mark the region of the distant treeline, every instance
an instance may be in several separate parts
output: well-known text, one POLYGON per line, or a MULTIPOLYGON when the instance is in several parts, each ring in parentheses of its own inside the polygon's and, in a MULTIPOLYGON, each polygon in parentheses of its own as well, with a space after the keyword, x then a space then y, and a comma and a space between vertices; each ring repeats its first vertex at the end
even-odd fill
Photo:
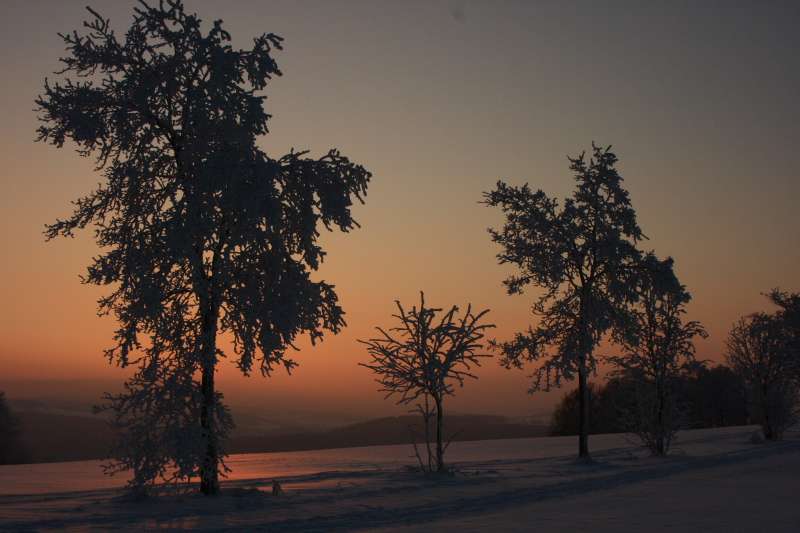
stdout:
POLYGON ((4 393, 0 390, 0 465, 25 462, 28 458, 28 454, 20 440, 21 426, 19 419, 10 409, 4 393))
MULTIPOLYGON (((673 384, 676 401, 682 420, 681 427, 694 428, 705 428, 742 425, 759 422, 757 415, 751 416, 748 410, 747 387, 744 380, 726 365, 708 366, 697 364, 676 378, 673 384)), ((591 399, 590 432, 594 434, 627 432, 631 430, 630 413, 634 410, 637 394, 638 381, 631 376, 614 376, 602 384, 590 383, 589 392, 591 399)), ((578 435, 578 389, 564 395, 552 414, 549 430, 550 435, 578 435)))

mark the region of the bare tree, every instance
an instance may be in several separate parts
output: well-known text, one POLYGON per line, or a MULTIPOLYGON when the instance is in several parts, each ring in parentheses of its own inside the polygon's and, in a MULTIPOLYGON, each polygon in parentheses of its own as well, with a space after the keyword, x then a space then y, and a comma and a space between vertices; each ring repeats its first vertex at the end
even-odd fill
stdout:
MULTIPOLYGON (((359 341, 366 345, 373 361, 359 364, 379 375, 376 379, 387 398, 397 394, 399 405, 417 402, 415 410, 422 415, 425 428, 427 455, 427 470, 433 470, 433 454, 428 436, 428 419, 435 415, 435 468, 439 473, 445 470, 444 456, 448 443, 444 443, 443 431, 444 403, 445 396, 454 394, 454 384, 463 385, 466 378, 477 378, 471 373, 473 366, 480 366, 480 359, 492 356, 478 352, 481 348, 485 330, 495 325, 479 323, 489 310, 474 315, 470 304, 462 316, 458 316, 459 308, 454 306, 436 318, 443 309, 426 307, 424 295, 421 291, 419 309, 415 305, 407 312, 397 300, 398 314, 393 315, 401 324, 387 330, 379 327, 380 337, 359 341)), ((421 467, 426 470, 425 463, 416 451, 421 467)))
POLYGON ((786 428, 798 420, 798 394, 794 360, 791 353, 787 348, 787 340, 784 322, 779 314, 755 313, 739 320, 730 331, 726 344, 726 360, 729 366, 746 381, 755 413, 761 424, 765 440, 780 440, 786 428))
POLYGON ((353 201, 364 196, 371 174, 333 149, 317 160, 295 150, 274 160, 259 148, 259 138, 268 132, 263 90, 280 72, 272 54, 283 46, 281 37, 268 33, 255 38, 251 49, 234 49, 219 19, 205 29, 198 15, 186 13, 180 0, 161 0, 153 7, 142 1, 135 9, 131 28, 121 36, 111 29, 109 21, 91 9, 85 35, 74 32, 61 35, 67 51, 58 83, 45 82, 44 94, 36 99, 41 122, 37 139, 59 147, 72 140, 82 156, 93 156, 105 179, 95 191, 77 201, 72 215, 45 228, 48 240, 94 224, 99 252, 83 282, 114 287, 99 303, 101 314, 113 313, 120 324, 106 358, 122 366, 137 365, 139 369, 123 394, 107 397, 122 433, 115 467, 134 470, 133 484, 153 483, 159 476, 199 477, 203 494, 217 493, 225 435, 232 422, 215 387, 216 362, 225 355, 217 344, 218 335, 228 333, 233 339, 236 365, 247 375, 254 367, 267 376, 279 365, 289 370, 297 363, 284 355, 299 334, 307 333, 313 342, 321 339, 325 330, 337 333, 345 324, 333 285, 310 279, 325 255, 318 241, 320 225, 347 231, 358 226, 350 214, 353 201))
POLYGON ((534 373, 530 392, 546 390, 578 375, 580 412, 579 457, 588 457, 589 412, 588 377, 596 368, 597 361, 594 352, 603 335, 625 321, 628 303, 635 298, 634 270, 640 256, 635 243, 644 237, 636 221, 635 212, 616 168, 617 156, 608 149, 592 145, 592 156, 587 160, 584 154, 568 160, 577 185, 572 197, 565 200, 563 206, 540 190, 533 192, 527 184, 516 188, 499 180, 495 189, 484 194, 484 204, 502 209, 505 219, 503 229, 489 229, 492 240, 502 246, 498 263, 515 265, 520 272, 503 281, 509 294, 521 294, 529 284, 544 290, 533 304, 533 312, 540 320, 538 325, 516 335, 511 341, 493 343, 503 354, 502 364, 508 367, 522 367, 525 362, 542 361, 534 373))
POLYGON ((626 414, 630 428, 655 455, 665 456, 675 435, 682 424, 681 415, 676 399, 675 387, 680 377, 690 369, 695 360, 694 337, 708 337, 705 330, 698 321, 683 322, 685 307, 692 297, 675 276, 671 257, 661 261, 653 253, 645 255, 641 265, 637 285, 638 301, 631 311, 630 328, 617 330, 613 337, 623 350, 623 355, 608 358, 617 368, 621 375, 636 382, 636 400, 631 412, 626 414))

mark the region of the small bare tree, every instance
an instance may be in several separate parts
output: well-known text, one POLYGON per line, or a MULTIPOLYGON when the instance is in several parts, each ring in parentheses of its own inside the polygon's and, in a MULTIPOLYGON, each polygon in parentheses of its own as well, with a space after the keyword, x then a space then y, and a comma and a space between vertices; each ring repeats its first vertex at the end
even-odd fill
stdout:
POLYGON ((782 314, 755 313, 739 320, 733 327, 726 342, 726 360, 729 366, 746 381, 755 413, 761 424, 765 440, 781 440, 784 431, 798 419, 798 394, 794 371, 795 365, 786 334, 786 325, 782 314))
POLYGON ((387 330, 377 327, 381 337, 359 341, 366 345, 372 358, 371 362, 359 364, 379 375, 376 379, 387 398, 398 394, 398 404, 408 404, 416 402, 415 411, 421 413, 425 427, 427 466, 414 446, 422 470, 433 471, 441 472, 445 470, 444 454, 449 443, 443 442, 443 402, 445 396, 454 394, 454 384, 463 385, 466 378, 478 379, 471 371, 474 366, 480 366, 480 359, 491 355, 477 352, 483 347, 482 341, 486 329, 493 328, 494 324, 481 324, 481 320, 488 310, 473 315, 470 303, 462 317, 458 316, 459 307, 453 306, 437 319, 443 309, 426 307, 424 295, 421 291, 419 309, 415 305, 407 312, 397 300, 398 314, 393 315, 401 324, 387 330), (434 415, 436 423, 435 452, 431 449, 428 422, 434 415))
POLYGON ((682 318, 691 296, 673 273, 673 259, 660 260, 651 252, 643 258, 637 284, 638 302, 631 309, 632 320, 627 329, 614 334, 615 340, 622 349, 624 355, 608 358, 622 376, 633 379, 636 385, 635 401, 631 410, 625 414, 629 428, 654 455, 662 456, 667 454, 671 443, 681 424, 681 413, 674 394, 676 382, 695 360, 695 349, 693 339, 697 337, 705 338, 708 334, 698 321, 683 322, 682 318))

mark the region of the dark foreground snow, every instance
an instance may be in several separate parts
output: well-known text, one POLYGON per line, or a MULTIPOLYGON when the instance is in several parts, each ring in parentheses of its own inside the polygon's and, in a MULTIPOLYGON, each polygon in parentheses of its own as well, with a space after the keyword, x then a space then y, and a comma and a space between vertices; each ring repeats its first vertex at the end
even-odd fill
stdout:
MULTIPOLYGON (((223 495, 210 499, 194 495, 172 495, 136 502, 121 498, 118 488, 64 491, 65 480, 52 479, 48 491, 41 474, 96 469, 96 462, 64 463, 60 466, 0 467, 0 530, 121 530, 168 529, 303 531, 369 530, 390 531, 696 531, 755 532, 800 531, 800 435, 792 431, 782 443, 750 444, 753 427, 684 431, 672 458, 653 459, 618 435, 593 436, 594 462, 587 465, 574 460, 575 438, 542 438, 453 444, 456 474, 442 478, 427 478, 402 468, 404 448, 382 447, 293 454, 264 454, 234 457, 231 465, 240 467, 233 479, 225 483, 223 495), (268 493, 273 479, 280 479, 287 494, 275 498, 268 493), (348 466, 326 471, 311 471, 315 465, 348 466), (303 466, 296 472, 289 471, 292 461, 303 466), (28 494, 15 493, 14 487, 28 488, 28 494), (31 475, 25 482, 25 467, 31 475)), ((97 473, 84 471, 83 488, 97 473)))

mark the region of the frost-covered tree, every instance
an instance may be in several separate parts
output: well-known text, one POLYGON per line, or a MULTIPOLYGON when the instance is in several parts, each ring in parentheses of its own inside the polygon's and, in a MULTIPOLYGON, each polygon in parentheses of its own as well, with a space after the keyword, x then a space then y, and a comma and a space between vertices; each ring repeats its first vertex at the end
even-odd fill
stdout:
POLYGON ((790 369, 797 384, 800 388, 800 293, 792 293, 776 288, 766 294, 770 301, 779 308, 775 315, 781 325, 784 352, 787 359, 787 364, 790 369))
POLYGON ((197 15, 187 13, 179 0, 161 0, 155 6, 142 2, 135 8, 130 28, 121 36, 113 31, 108 20, 92 10, 84 32, 61 34, 66 50, 59 82, 48 81, 36 102, 41 122, 37 139, 60 147, 71 140, 82 156, 93 156, 103 178, 97 189, 77 201, 72 215, 46 227, 46 237, 72 236, 74 231, 93 225, 99 250, 82 282, 110 286, 110 293, 99 301, 100 313, 112 313, 120 324, 106 358, 122 366, 136 365, 137 372, 122 395, 110 396, 108 406, 116 410, 116 424, 123 430, 116 468, 133 468, 135 484, 152 483, 160 477, 199 477, 203 494, 217 493, 224 437, 232 422, 213 383, 218 360, 225 355, 216 341, 222 333, 233 338, 232 358, 245 375, 254 369, 267 376, 279 365, 289 370, 297 364, 285 354, 299 335, 308 334, 314 343, 327 331, 338 332, 345 322, 333 285, 310 278, 326 255, 318 242, 320 227, 347 231, 358 225, 351 216, 352 202, 365 196, 370 173, 334 150, 317 159, 296 150, 274 159, 259 148, 257 140, 268 132, 263 90, 280 71, 272 55, 283 40, 270 32, 255 38, 251 49, 234 49, 219 19, 206 27, 197 15))
POLYGON ((675 275, 671 258, 661 261, 652 252, 643 258, 637 278, 638 301, 631 311, 632 320, 629 328, 615 330, 614 339, 623 351, 621 356, 609 357, 610 361, 621 374, 636 382, 636 400, 627 415, 630 430, 636 434, 653 454, 661 456, 666 455, 675 435, 682 424, 676 389, 682 376, 695 364, 694 337, 706 338, 708 334, 699 322, 682 320, 691 296, 675 275))
POLYGON ((800 400, 795 372, 796 366, 795 355, 792 350, 792 340, 787 331, 787 325, 782 312, 772 314, 763 312, 751 314, 738 320, 731 329, 726 344, 726 363, 745 380, 757 418, 761 425, 766 440, 780 440, 785 430, 798 420, 798 407, 800 400))
POLYGON ((512 340, 493 343, 503 354, 502 363, 507 367, 522 367, 526 361, 540 362, 533 375, 532 391, 547 390, 577 376, 579 380, 580 422, 579 456, 588 457, 589 412, 588 377, 596 368, 595 350, 603 335, 626 321, 628 303, 635 298, 634 270, 640 259, 635 243, 643 237, 627 192, 616 169, 617 157, 608 147, 604 149, 592 144, 592 154, 587 161, 585 154, 568 159, 577 184, 572 196, 562 204, 539 189, 533 192, 527 184, 517 187, 498 181, 495 189, 484 194, 484 204, 501 209, 506 218, 502 229, 489 229, 492 240, 503 248, 498 256, 499 263, 515 265, 519 272, 504 281, 508 294, 521 294, 529 284, 544 291, 533 303, 533 313, 540 318, 538 325, 516 335, 512 340))
POLYGON ((426 430, 427 466, 417 452, 421 468, 431 471, 441 472, 445 470, 444 455, 447 447, 443 435, 444 398, 455 393, 454 385, 463 386, 466 378, 477 378, 472 372, 473 366, 480 366, 480 359, 492 356, 480 352, 486 328, 494 328, 492 324, 480 323, 489 310, 473 314, 471 305, 467 306, 466 312, 459 317, 459 307, 453 305, 446 313, 440 308, 426 307, 424 294, 420 292, 420 306, 406 311, 399 301, 395 302, 399 313, 392 316, 400 322, 398 326, 387 329, 376 327, 381 336, 372 339, 359 341, 366 345, 372 360, 368 363, 359 363, 379 375, 376 379, 387 398, 396 395, 398 404, 410 404, 417 401, 417 411, 421 413, 426 430), (428 434, 428 420, 435 416, 435 453, 431 449, 428 434))

